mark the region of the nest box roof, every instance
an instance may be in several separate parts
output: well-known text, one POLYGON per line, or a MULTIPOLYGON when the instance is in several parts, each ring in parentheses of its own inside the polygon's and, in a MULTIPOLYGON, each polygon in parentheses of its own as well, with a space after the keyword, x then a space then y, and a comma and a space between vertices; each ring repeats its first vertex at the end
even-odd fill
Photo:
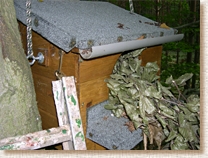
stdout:
MULTIPOLYGON (((72 48, 76 47, 80 50, 80 54, 85 58, 91 58, 135 49, 143 47, 156 45, 179 40, 183 38, 183 35, 176 35, 177 30, 160 28, 158 23, 145 17, 135 13, 133 14, 126 10, 107 2, 89 1, 52 0, 45 0, 42 2, 35 0, 31 0, 31 7, 32 29, 60 48, 67 52, 69 52, 72 48), (138 40, 142 35, 146 39, 138 40)), ((16 11, 17 19, 26 25, 26 8, 25 1, 19 0, 14 0, 15 7, 16 11)))

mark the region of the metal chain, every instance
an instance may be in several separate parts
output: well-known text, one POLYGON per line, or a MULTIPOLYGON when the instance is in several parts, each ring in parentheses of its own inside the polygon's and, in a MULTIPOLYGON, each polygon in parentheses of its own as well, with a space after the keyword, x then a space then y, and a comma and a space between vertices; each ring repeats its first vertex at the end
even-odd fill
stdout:
POLYGON ((27 33, 27 59, 31 59, 32 61, 28 63, 31 65, 32 65, 36 62, 35 61, 39 59, 39 57, 34 57, 33 53, 32 44, 32 26, 31 11, 31 0, 26 0, 26 17, 27 33))
POLYGON ((129 0, 130 12, 133 13, 134 13, 133 0, 129 0))
POLYGON ((26 17, 27 33, 27 57, 28 59, 32 57, 33 56, 32 43, 32 27, 31 12, 31 2, 32 1, 28 0, 26 2, 26 17))

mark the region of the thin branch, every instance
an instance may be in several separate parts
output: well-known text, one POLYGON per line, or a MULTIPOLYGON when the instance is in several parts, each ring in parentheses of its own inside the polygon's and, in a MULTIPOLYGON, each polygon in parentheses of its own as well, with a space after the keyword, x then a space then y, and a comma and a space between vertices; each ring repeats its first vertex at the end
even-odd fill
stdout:
POLYGON ((179 26, 173 28, 175 29, 180 29, 188 26, 193 25, 200 22, 200 20, 190 23, 179 26))
POLYGON ((179 93, 178 100, 178 102, 181 96, 182 96, 185 101, 188 101, 186 99, 181 92, 179 88, 175 82, 174 79, 172 82, 177 89, 179 93))
POLYGON ((161 100, 175 105, 182 106, 184 104, 179 104, 175 102, 168 100, 167 100, 163 98, 159 99, 161 100))

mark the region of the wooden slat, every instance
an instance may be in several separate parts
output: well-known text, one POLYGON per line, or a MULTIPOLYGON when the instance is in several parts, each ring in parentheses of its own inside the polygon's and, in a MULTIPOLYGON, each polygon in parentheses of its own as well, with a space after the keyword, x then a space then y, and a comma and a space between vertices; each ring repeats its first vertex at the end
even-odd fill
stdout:
POLYGON ((141 58, 142 60, 142 64, 140 65, 144 65, 142 66, 146 65, 147 62, 153 62, 157 61, 158 66, 161 67, 161 62, 162 50, 162 46, 160 45, 158 46, 150 47, 144 50, 141 54, 140 60, 141 58))
MULTIPOLYGON (((59 81, 52 81, 53 89, 53 95, 56 107, 56 111, 58 119, 59 126, 66 125, 64 124, 69 124, 70 120, 69 122, 68 112, 66 107, 65 100, 63 93, 63 89, 61 80, 57 80, 59 81)), ((64 151, 65 150, 74 150, 73 141, 68 141, 70 142, 64 142, 62 143, 64 151)))
POLYGON ((41 115, 42 125, 43 130, 44 129, 48 129, 54 127, 58 127, 58 121, 57 117, 50 114, 41 109, 39 109, 40 115, 41 115))
POLYGON ((87 82, 83 83, 81 83, 77 86, 79 87, 78 91, 80 103, 81 105, 79 106, 83 106, 87 108, 104 101, 108 99, 108 94, 109 90, 106 84, 105 79, 109 78, 109 76, 103 76, 103 77, 95 79, 96 80, 91 80, 87 82))
POLYGON ((115 64, 120 55, 121 54, 114 54, 116 55, 112 55, 100 58, 93 59, 89 60, 85 60, 79 63, 79 83, 83 83, 89 81, 95 80, 101 77, 110 75, 111 74, 115 64))
POLYGON ((68 76, 70 77, 62 77, 63 91, 64 96, 66 104, 67 112, 68 110, 69 121, 71 129, 74 147, 75 150, 86 150, 85 135, 84 137, 83 126, 83 121, 81 120, 79 104, 78 100, 76 87, 75 85, 75 81, 73 76, 68 76))
POLYGON ((40 131, 20 136, 12 137, 7 138, 0 140, 0 150, 29 150, 38 149, 56 144, 67 141, 72 141, 71 132, 69 125, 64 125, 59 127, 40 131))

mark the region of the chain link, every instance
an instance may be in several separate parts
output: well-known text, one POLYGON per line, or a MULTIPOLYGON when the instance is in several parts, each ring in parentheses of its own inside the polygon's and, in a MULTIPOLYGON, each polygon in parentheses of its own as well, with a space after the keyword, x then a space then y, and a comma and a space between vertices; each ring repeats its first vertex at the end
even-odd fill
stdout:
POLYGON ((129 0, 129 5, 131 14, 132 13, 134 13, 133 0, 129 0))
MULTIPOLYGON (((26 2, 26 17, 27 33, 27 57, 28 59, 32 59, 35 60, 33 55, 32 44, 32 27, 31 12, 31 2, 32 1, 28 0, 26 2)), ((35 62, 33 61, 32 61, 33 63, 35 62)))

